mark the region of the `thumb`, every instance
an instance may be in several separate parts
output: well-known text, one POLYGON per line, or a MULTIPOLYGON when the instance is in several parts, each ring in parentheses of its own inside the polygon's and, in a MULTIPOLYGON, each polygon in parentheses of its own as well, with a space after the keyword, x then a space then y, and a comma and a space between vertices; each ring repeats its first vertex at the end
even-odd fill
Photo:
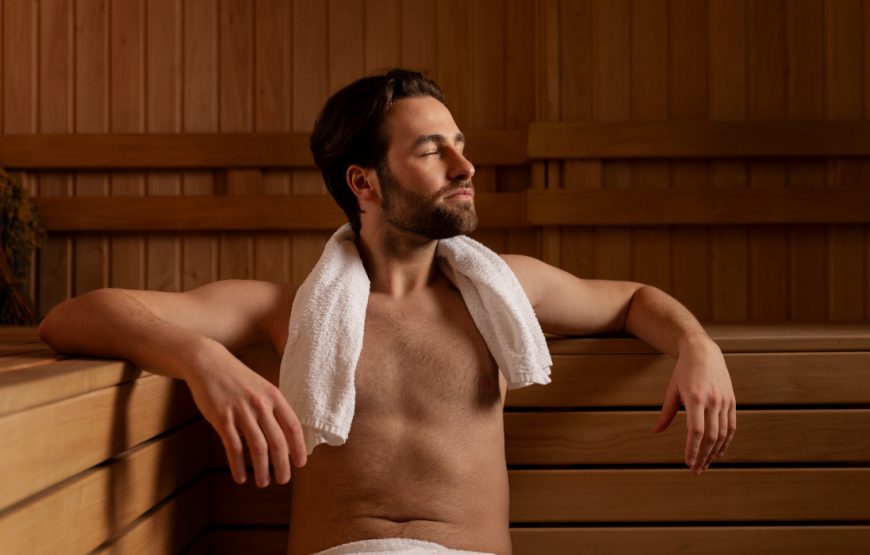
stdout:
POLYGON ((668 389, 664 403, 660 414, 660 418, 651 431, 654 433, 658 433, 668 428, 679 410, 679 397, 678 392, 673 382, 668 389))

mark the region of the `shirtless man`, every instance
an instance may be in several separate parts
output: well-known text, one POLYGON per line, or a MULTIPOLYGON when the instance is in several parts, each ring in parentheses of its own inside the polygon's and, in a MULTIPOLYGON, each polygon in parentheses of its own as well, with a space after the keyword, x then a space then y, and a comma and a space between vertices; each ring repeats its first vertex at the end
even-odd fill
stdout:
MULTIPOLYGON (((433 262, 437 239, 470 232, 476 227, 472 180, 475 169, 463 154, 464 139, 435 84, 416 73, 398 70, 355 82, 328 100, 312 136, 312 149, 329 188, 357 231, 359 252, 371 282, 362 350, 356 370, 356 407, 352 430, 344 446, 319 445, 307 460, 299 421, 278 388, 242 363, 231 352, 267 340, 281 356, 288 339, 288 323, 296 285, 236 280, 218 281, 184 293, 100 289, 54 307, 40 326, 41 337, 58 351, 125 358, 148 370, 186 380, 200 411, 221 436, 235 481, 246 481, 243 450, 247 445, 257 485, 287 484, 295 467, 288 555, 303 555, 357 540, 403 537, 436 542, 453 549, 509 555, 508 492, 502 413, 507 386, 459 294, 433 262)), ((689 425, 684 460, 697 475, 725 451, 736 429, 735 397, 722 354, 689 311, 657 288, 630 282, 581 279, 529 257, 504 254, 503 259, 518 278, 545 332, 570 335, 625 331, 678 359, 654 431, 665 430, 683 404, 689 425)))

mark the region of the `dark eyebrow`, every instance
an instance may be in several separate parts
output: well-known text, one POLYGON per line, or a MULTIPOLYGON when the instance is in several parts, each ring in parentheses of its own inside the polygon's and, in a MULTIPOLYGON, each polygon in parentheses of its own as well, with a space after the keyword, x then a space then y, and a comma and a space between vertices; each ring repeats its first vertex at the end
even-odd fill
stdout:
MULTIPOLYGON (((441 144, 446 142, 445 136, 440 134, 431 134, 418 137, 415 141, 413 146, 414 150, 418 147, 430 142, 441 144)), ((455 135, 454 140, 458 143, 465 143, 465 136, 460 132, 455 135)))

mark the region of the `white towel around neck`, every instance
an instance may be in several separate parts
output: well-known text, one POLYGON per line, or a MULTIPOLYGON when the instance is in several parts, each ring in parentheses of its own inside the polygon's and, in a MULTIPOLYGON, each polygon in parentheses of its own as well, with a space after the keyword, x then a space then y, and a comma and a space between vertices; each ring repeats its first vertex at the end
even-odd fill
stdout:
MULTIPOLYGON (((355 406, 355 370, 362 349, 365 318, 370 288, 370 281, 358 253, 353 229, 347 224, 338 229, 327 243, 317 264, 298 290, 293 303, 289 325, 289 335, 280 366, 279 387, 302 424, 308 454, 321 443, 337 446, 345 443, 350 432, 355 406)), ((549 384, 552 363, 544 336, 530 303, 513 272, 497 254, 478 242, 463 236, 438 241, 436 256, 441 271, 459 290, 476 325, 505 378, 509 390, 533 384, 549 384)))

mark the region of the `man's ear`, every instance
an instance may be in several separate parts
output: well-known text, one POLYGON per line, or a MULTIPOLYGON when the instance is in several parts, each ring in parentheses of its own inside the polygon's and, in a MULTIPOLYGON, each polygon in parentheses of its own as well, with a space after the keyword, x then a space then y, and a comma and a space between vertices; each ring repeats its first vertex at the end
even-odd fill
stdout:
POLYGON ((377 180, 376 173, 373 169, 363 167, 357 164, 351 164, 346 171, 346 181, 351 190, 360 202, 376 202, 379 197, 379 184, 377 180))

